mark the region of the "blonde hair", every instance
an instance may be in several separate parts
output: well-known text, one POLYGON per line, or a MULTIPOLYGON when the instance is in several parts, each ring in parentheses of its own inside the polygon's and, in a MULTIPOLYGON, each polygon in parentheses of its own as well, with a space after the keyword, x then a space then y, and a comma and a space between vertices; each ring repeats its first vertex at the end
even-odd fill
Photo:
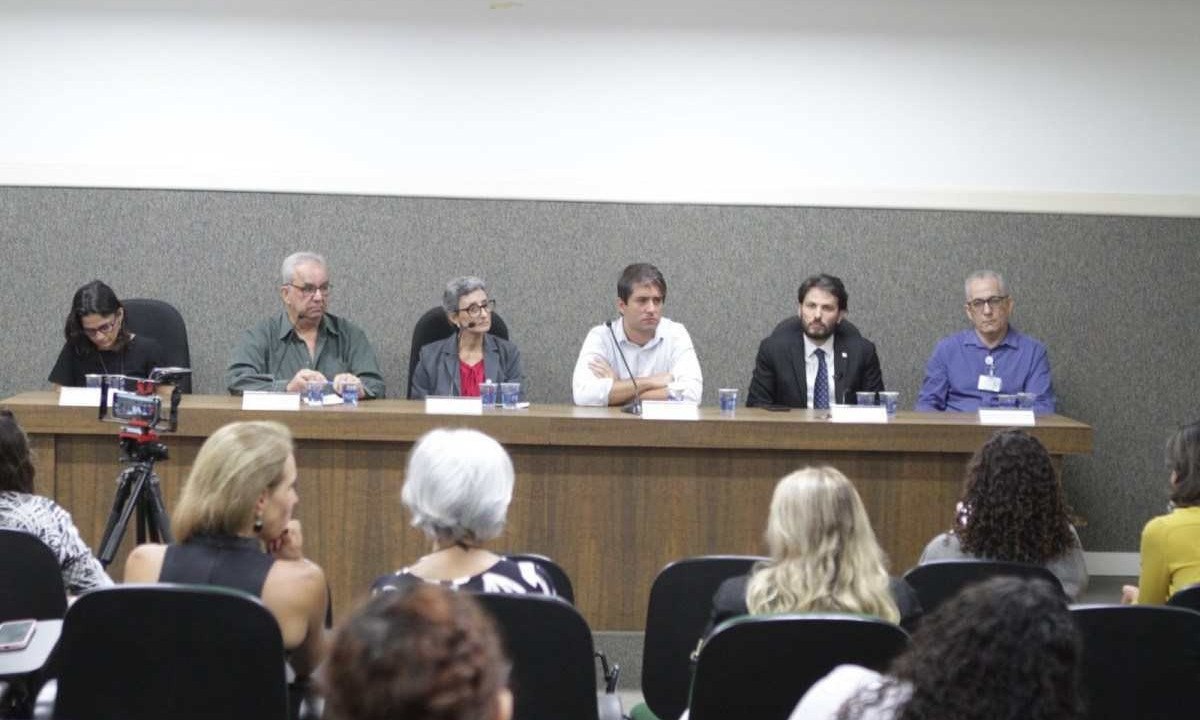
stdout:
POLYGON ((233 422, 218 429, 202 445, 183 488, 181 497, 172 518, 173 529, 177 542, 183 542, 193 535, 203 533, 234 535, 251 525, 255 502, 262 493, 277 486, 282 480, 286 461, 293 451, 292 436, 287 427, 277 421, 233 422))
POLYGON ((747 606, 751 614, 816 611, 829 611, 868 614, 893 622, 899 621, 899 612, 890 592, 885 556, 878 544, 861 499, 847 477, 831 466, 798 470, 780 480, 773 494, 765 537, 772 558, 756 567, 747 586, 747 606))

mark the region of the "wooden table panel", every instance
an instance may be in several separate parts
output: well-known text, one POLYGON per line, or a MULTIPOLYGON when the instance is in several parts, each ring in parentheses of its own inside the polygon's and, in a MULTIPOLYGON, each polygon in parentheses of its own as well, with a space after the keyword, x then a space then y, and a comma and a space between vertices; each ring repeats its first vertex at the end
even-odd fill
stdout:
MULTIPOLYGON (((330 580, 337 615, 342 616, 361 599, 374 577, 414 561, 429 549, 425 536, 410 527, 398 501, 405 460, 414 441, 434 426, 476 427, 503 442, 513 458, 518 480, 505 534, 492 545, 499 550, 539 552, 555 558, 573 578, 579 607, 595 630, 642 629, 650 583, 664 564, 684 556, 711 553, 761 553, 767 508, 776 481, 789 472, 809 464, 833 464, 855 481, 895 572, 910 567, 929 538, 950 526, 967 458, 995 429, 978 425, 974 415, 901 413, 888 425, 837 425, 811 410, 781 413, 742 409, 732 419, 706 407, 699 422, 643 421, 611 409, 544 406, 517 412, 490 412, 478 417, 425 415, 421 403, 385 400, 344 408, 269 413, 240 411, 238 398, 188 395, 181 406, 179 432, 164 437, 172 457, 157 465, 168 507, 172 508, 201 443, 215 429, 233 420, 272 419, 287 423, 296 437, 300 500, 296 513, 304 525, 306 554, 324 568, 330 580)), ((51 495, 72 512, 86 542, 97 549, 120 469, 115 425, 97 422, 93 410, 57 407, 54 393, 25 393, 5 400, 29 433, 39 456, 39 491, 51 495)), ((1055 455, 1091 452, 1092 428, 1064 417, 1048 416, 1031 429, 1055 455)), ((111 570, 118 580, 132 540, 128 536, 111 570)))

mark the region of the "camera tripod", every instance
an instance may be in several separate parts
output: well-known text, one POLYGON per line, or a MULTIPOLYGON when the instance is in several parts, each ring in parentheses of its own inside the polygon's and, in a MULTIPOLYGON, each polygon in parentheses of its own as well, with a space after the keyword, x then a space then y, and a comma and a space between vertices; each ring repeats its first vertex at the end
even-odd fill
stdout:
POLYGON ((136 537, 137 543, 151 542, 168 543, 173 542, 159 480, 153 469, 155 461, 168 459, 168 451, 166 445, 157 441, 157 436, 151 429, 131 427, 122 429, 120 444, 125 458, 133 464, 121 472, 117 480, 117 490, 106 524, 97 559, 107 568, 114 558, 133 515, 137 512, 136 537))

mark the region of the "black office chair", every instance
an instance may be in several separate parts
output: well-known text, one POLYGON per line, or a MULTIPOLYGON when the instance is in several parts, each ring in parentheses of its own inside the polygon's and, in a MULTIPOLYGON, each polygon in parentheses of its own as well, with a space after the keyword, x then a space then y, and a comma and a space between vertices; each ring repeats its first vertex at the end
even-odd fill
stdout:
POLYGON ((1200 584, 1194 584, 1177 591, 1168 599, 1166 604, 1170 606, 1187 608, 1196 611, 1200 612, 1200 584))
POLYGON ((597 693, 594 664, 595 656, 592 634, 584 618, 568 603, 558 598, 540 595, 493 593, 481 593, 475 596, 497 622, 513 666, 511 684, 515 702, 514 720, 621 720, 620 702, 615 692, 619 667, 607 668, 607 659, 601 658, 606 685, 603 693, 597 693))
MULTIPOLYGON (((421 348, 430 343, 450 337, 457 329, 447 319, 445 309, 439 305, 425 312, 413 328, 409 359, 407 399, 413 399, 412 379, 419 357, 421 348)), ((491 326, 488 333, 508 341, 509 335, 507 325, 497 313, 493 312, 491 316, 491 326)))
MULTIPOLYGON (((186 324, 181 315, 174 306, 164 301, 154 299, 134 298, 122 301, 125 308, 125 326, 131 332, 145 335, 154 339, 161 345, 165 353, 165 365, 191 368, 190 354, 186 324)), ((192 387, 191 377, 187 376, 180 381, 179 385, 183 393, 191 393, 192 387)))
POLYGON ((700 654, 691 691, 689 710, 691 720, 727 720, 731 718, 754 718, 758 720, 786 720, 805 692, 838 665, 850 663, 881 671, 908 646, 909 636, 898 626, 873 617, 847 614, 795 614, 746 616, 723 622, 706 642, 700 654))
POLYGON ((564 569, 547 556, 533 553, 503 553, 504 557, 515 562, 532 562, 548 576, 555 587, 558 597, 574 605, 575 597, 572 582, 564 569))
POLYGON ((1089 720, 1177 718, 1186 716, 1195 701, 1195 690, 1200 682, 1200 613, 1180 607, 1158 606, 1077 605, 1070 611, 1080 630, 1083 643, 1082 684, 1089 720))
POLYGON ((669 564, 659 572, 651 588, 647 611, 642 666, 642 690, 646 706, 659 718, 678 718, 687 707, 689 689, 692 681, 690 659, 709 621, 713 597, 720 584, 728 578, 748 574, 755 563, 766 558, 751 556, 701 556, 680 560, 669 564))
POLYGON ((0 592, 0 621, 32 618, 40 620, 62 619, 67 609, 66 599, 67 595, 58 561, 52 550, 34 535, 18 530, 0 529, 0 592))
POLYGON ((257 599, 240 592, 216 587, 161 584, 125 586, 93 591, 80 597, 66 614, 59 649, 61 658, 53 718, 210 720, 216 718, 255 720, 288 720, 288 703, 283 642, 277 620, 257 599))
POLYGON ((904 578, 917 593, 925 616, 930 615, 940 604, 956 595, 966 586, 999 576, 1012 576, 1028 579, 1040 579, 1048 582, 1066 597, 1060 580, 1044 566, 1014 562, 968 559, 936 561, 916 566, 905 573, 904 578))

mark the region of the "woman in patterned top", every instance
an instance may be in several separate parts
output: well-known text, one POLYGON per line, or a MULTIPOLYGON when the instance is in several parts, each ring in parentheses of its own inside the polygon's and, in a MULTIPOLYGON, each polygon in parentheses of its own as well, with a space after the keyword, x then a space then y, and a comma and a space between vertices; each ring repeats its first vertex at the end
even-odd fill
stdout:
POLYGON ((111 580, 80 536, 69 513, 51 499, 33 494, 33 483, 35 472, 26 435, 15 419, 13 413, 6 408, 0 410, 0 528, 19 530, 35 535, 51 549, 58 560, 68 595, 77 595, 92 589, 113 585, 111 580))
POLYGON ((513 493, 514 471, 510 457, 497 441, 473 429, 437 429, 423 436, 414 447, 409 459, 401 499, 412 516, 412 525, 422 530, 432 542, 432 551, 412 565, 377 579, 372 587, 372 593, 405 588, 421 581, 438 583, 449 588, 488 592, 556 594, 552 581, 532 562, 515 562, 484 549, 482 544, 501 535, 513 493))

